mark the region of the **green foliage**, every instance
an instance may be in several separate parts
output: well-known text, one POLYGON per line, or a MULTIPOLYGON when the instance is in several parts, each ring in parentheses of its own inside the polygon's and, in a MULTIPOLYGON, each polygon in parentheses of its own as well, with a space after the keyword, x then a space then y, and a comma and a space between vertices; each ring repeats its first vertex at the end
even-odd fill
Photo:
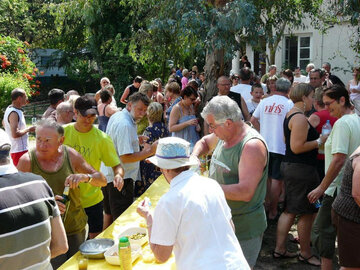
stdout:
POLYGON ((7 106, 11 104, 11 91, 16 88, 20 88, 24 89, 29 96, 32 91, 29 84, 27 80, 23 78, 20 74, 0 73, 0 109, 1 107, 0 114, 0 119, 4 118, 3 117, 3 114, 7 106))
POLYGON ((35 80, 37 74, 37 70, 34 63, 30 59, 28 55, 28 48, 29 44, 10 37, 6 37, 0 36, 0 108, 4 109, 11 103, 10 94, 12 90, 18 87, 23 88, 29 96, 40 93, 37 90, 39 87, 40 82, 35 80))

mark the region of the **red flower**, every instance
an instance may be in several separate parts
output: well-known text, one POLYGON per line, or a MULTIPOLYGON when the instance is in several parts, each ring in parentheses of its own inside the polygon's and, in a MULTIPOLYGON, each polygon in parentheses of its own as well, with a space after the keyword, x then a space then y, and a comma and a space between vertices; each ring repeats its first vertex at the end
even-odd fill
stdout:
POLYGON ((8 60, 7 59, 5 55, 0 55, 0 59, 4 62, 8 60))
POLYGON ((18 69, 16 68, 15 67, 14 72, 18 72, 18 69))
POLYGON ((24 41, 24 43, 26 46, 30 46, 30 44, 26 41, 24 41))
POLYGON ((35 86, 38 88, 40 88, 40 85, 35 86))
POLYGON ((9 61, 5 61, 5 64, 8 66, 12 65, 11 64, 11 62, 9 61))
POLYGON ((34 68, 33 70, 34 72, 38 72, 38 68, 34 68))
POLYGON ((29 76, 26 78, 30 81, 34 79, 30 76, 29 76))
POLYGON ((17 48, 17 50, 19 53, 24 54, 24 50, 20 48, 17 48))
POLYGON ((24 63, 26 60, 26 58, 24 57, 21 58, 22 63, 24 63))
POLYGON ((38 91, 36 91, 35 94, 38 95, 41 93, 38 91))
POLYGON ((37 84, 41 84, 42 83, 38 80, 37 79, 35 83, 37 84))
POLYGON ((33 84, 32 83, 31 88, 35 88, 36 86, 37 85, 33 84))
POLYGON ((2 63, 1 67, 4 69, 7 67, 5 63, 2 63))
POLYGON ((40 71, 40 75, 44 75, 44 71, 40 71))

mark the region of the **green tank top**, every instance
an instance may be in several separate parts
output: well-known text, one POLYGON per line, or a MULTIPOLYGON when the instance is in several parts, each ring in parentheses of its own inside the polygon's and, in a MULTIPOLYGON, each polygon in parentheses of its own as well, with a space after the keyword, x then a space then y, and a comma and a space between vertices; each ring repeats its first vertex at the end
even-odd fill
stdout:
MULTIPOLYGON (((226 200, 231 209, 233 221, 235 225, 235 232, 238 240, 247 240, 261 235, 265 230, 267 226, 266 217, 264 206, 264 202, 266 193, 266 184, 268 176, 268 161, 260 181, 252 199, 248 202, 240 201, 226 200)), ((216 180, 220 184, 226 185, 239 183, 238 172, 238 166, 243 149, 246 143, 251 139, 259 139, 266 145, 265 141, 257 131, 251 128, 242 141, 232 147, 228 148, 223 148, 224 141, 220 140, 217 145, 212 156, 209 172, 209 177, 216 180)))
MULTIPOLYGON (((46 171, 41 168, 35 153, 35 149, 31 150, 30 154, 31 166, 32 173, 42 176, 47 182, 53 191, 54 195, 62 195, 64 188, 64 183, 67 176, 74 173, 69 158, 67 148, 66 146, 63 146, 64 160, 62 165, 57 171, 53 172, 46 171)), ((71 189, 70 190, 69 194, 70 202, 64 225, 65 229, 67 235, 72 235, 81 232, 85 228, 87 221, 87 217, 83 208, 80 203, 80 192, 79 188, 71 189)))

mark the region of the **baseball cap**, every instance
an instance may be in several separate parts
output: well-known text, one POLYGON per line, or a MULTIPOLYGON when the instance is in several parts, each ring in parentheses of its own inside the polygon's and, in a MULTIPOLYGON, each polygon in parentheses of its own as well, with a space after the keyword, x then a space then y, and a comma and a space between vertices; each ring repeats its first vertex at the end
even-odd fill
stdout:
POLYGON ((80 96, 76 101, 74 107, 77 110, 81 113, 81 115, 85 116, 93 114, 98 114, 97 108, 97 104, 94 98, 86 96, 80 96))

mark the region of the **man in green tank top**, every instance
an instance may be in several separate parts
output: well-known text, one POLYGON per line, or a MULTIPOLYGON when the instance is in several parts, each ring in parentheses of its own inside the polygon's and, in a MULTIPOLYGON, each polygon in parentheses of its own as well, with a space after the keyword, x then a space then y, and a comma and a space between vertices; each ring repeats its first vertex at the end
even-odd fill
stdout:
POLYGON ((36 147, 21 157, 17 167, 19 171, 34 173, 43 177, 51 188, 55 196, 56 202, 63 217, 62 217, 68 241, 69 249, 66 253, 52 259, 51 263, 54 269, 56 269, 77 252, 80 246, 85 240, 85 228, 87 221, 87 217, 83 208, 80 202, 80 191, 78 187, 80 183, 89 183, 95 186, 106 186, 106 181, 105 176, 90 166, 78 152, 71 148, 63 145, 64 137, 64 130, 61 125, 54 121, 49 119, 43 119, 36 124, 36 147), (69 201, 65 206, 62 196, 65 186, 70 186, 69 197, 69 201))
POLYGON ((204 119, 208 124, 211 134, 203 137, 195 146, 192 155, 199 157, 213 151, 209 173, 209 177, 218 181, 224 191, 227 202, 231 209, 235 226, 235 232, 250 267, 254 267, 261 248, 262 237, 267 225, 265 210, 263 205, 266 192, 266 181, 268 173, 268 151, 265 141, 257 131, 244 123, 241 119, 241 112, 236 102, 226 96, 216 96, 206 106, 201 114, 204 119))

